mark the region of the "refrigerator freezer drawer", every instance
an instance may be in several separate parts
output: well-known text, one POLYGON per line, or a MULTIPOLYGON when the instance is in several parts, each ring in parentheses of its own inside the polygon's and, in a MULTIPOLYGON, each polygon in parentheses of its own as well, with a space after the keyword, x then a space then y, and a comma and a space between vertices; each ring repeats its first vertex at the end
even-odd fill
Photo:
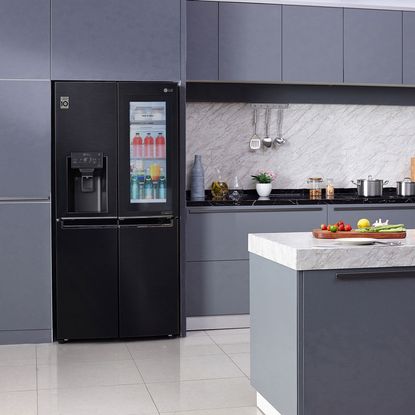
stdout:
POLYGON ((133 337, 179 335, 179 263, 178 240, 178 221, 174 220, 171 227, 139 227, 121 226, 119 232, 119 266, 120 270, 119 281, 120 315, 120 337, 133 337))
POLYGON ((118 285, 117 246, 118 232, 117 228, 99 229, 86 227, 81 229, 73 228, 57 228, 57 261, 56 265, 58 277, 56 281, 57 325, 57 332, 56 336, 58 340, 71 339, 91 339, 114 338, 118 337, 118 285))

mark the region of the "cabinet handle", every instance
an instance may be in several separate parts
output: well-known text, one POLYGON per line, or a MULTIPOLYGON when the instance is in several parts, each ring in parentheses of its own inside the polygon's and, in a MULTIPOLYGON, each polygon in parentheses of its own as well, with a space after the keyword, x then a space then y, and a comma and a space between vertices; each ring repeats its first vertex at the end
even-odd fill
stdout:
POLYGON ((189 208, 189 214, 214 213, 233 213, 254 212, 258 213, 261 212, 312 212, 323 211, 324 207, 306 208, 244 208, 232 207, 228 209, 219 208, 211 207, 204 208, 189 208))
POLYGON ((374 206, 367 207, 366 208, 364 204, 358 207, 350 207, 334 208, 334 211, 357 211, 368 210, 366 211, 375 210, 383 210, 387 211, 394 210, 414 210, 415 206, 392 206, 384 207, 386 206, 380 207, 372 207, 374 206))
POLYGON ((415 271, 384 271, 380 272, 372 272, 350 273, 340 273, 336 274, 336 278, 340 280, 367 280, 380 279, 403 278, 415 278, 415 271))

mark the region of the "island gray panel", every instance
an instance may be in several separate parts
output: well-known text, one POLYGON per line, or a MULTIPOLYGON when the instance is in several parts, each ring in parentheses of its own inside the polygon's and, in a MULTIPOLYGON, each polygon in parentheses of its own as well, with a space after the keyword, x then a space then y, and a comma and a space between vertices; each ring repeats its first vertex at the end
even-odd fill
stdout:
POLYGON ((1 110, 0 115, 0 137, 1 141, 0 162, 0 197, 18 198, 49 198, 51 190, 51 87, 49 81, 0 81, 1 110))
POLYGON ((5 79, 19 79, 23 78, 34 79, 50 79, 50 0, 2 0, 0 7, 0 78, 5 79))
MULTIPOLYGON (((297 344, 298 340, 297 329, 298 307, 297 303, 298 289, 298 276, 297 272, 255 255, 251 254, 250 259, 251 346, 251 383, 255 389, 273 405, 283 415, 298 415, 297 408, 297 386, 299 382, 297 372, 297 344)), ((319 413, 308 412, 314 414, 319 413)))
POLYGON ((343 83, 343 9, 339 8, 295 6, 283 6, 283 36, 283 56, 282 60, 283 66, 282 77, 284 82, 302 82, 343 83))
POLYGON ((248 259, 248 233, 291 232, 309 231, 327 221, 327 205, 317 206, 276 207, 266 210, 256 207, 238 210, 238 208, 223 209, 210 207, 203 210, 191 209, 187 217, 186 234, 186 261, 216 260, 235 260, 248 259))
POLYGON ((281 81, 281 5, 229 3, 220 2, 219 7, 219 79, 227 81, 281 81))
POLYGON ((377 270, 348 270, 308 271, 304 272, 304 326, 303 331, 304 351, 304 414, 334 415, 369 414, 383 415, 412 413, 415 406, 415 396, 413 392, 413 375, 415 371, 414 349, 415 345, 415 268, 395 269, 384 268, 377 270), (349 274, 340 279, 335 277, 339 274, 349 274), (361 276, 362 271, 367 277, 361 276))
POLYGON ((407 228, 415 229, 415 205, 411 204, 398 205, 392 204, 385 204, 381 205, 377 204, 371 205, 356 205, 352 206, 348 205, 332 205, 328 206, 328 223, 335 223, 340 220, 351 224, 353 228, 357 228, 357 222, 359 219, 366 218, 372 223, 376 220, 380 218, 383 220, 389 219, 389 223, 394 224, 404 223, 407 228))
POLYGON ((411 85, 415 84, 415 18, 415 12, 403 12, 403 83, 406 84, 411 85))
POLYGON ((344 83, 402 84, 402 12, 396 11, 353 9, 344 9, 344 83))
POLYGON ((218 80, 218 43, 219 7, 217 2, 187 1, 187 80, 218 80))
POLYGON ((1 229, 0 238, 1 287, 0 294, 0 338, 15 338, 15 336, 28 340, 24 333, 5 333, 3 332, 32 331, 36 341, 39 330, 51 330, 51 278, 50 203, 14 203, 0 202, 0 225, 1 229))
POLYGON ((218 261, 186 262, 186 316, 226 315, 245 314, 249 314, 249 263, 246 259, 241 261, 218 261))
POLYGON ((138 1, 124 0, 70 0, 52 0, 52 80, 146 80, 180 80, 180 6, 180 0, 142 0, 138 1))

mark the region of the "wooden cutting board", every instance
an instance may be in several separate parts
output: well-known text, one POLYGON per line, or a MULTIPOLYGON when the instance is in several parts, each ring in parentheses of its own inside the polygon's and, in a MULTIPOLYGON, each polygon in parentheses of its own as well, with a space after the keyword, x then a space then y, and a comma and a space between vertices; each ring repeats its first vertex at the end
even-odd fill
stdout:
POLYGON ((326 230, 314 229, 312 232, 314 237, 320 239, 328 239, 351 238, 363 238, 386 239, 401 239, 406 238, 406 231, 400 232, 389 232, 385 233, 375 232, 368 232, 348 231, 349 232, 343 231, 331 232, 326 230))

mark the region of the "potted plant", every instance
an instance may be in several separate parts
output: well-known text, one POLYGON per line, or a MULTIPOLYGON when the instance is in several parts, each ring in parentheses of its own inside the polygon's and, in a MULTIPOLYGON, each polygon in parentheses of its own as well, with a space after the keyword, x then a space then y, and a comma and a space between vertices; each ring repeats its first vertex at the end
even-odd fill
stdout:
POLYGON ((268 197, 270 194, 272 190, 272 182, 276 177, 275 172, 271 171, 260 170, 256 175, 251 176, 253 180, 257 182, 256 185, 256 190, 259 196, 262 197, 268 197))

